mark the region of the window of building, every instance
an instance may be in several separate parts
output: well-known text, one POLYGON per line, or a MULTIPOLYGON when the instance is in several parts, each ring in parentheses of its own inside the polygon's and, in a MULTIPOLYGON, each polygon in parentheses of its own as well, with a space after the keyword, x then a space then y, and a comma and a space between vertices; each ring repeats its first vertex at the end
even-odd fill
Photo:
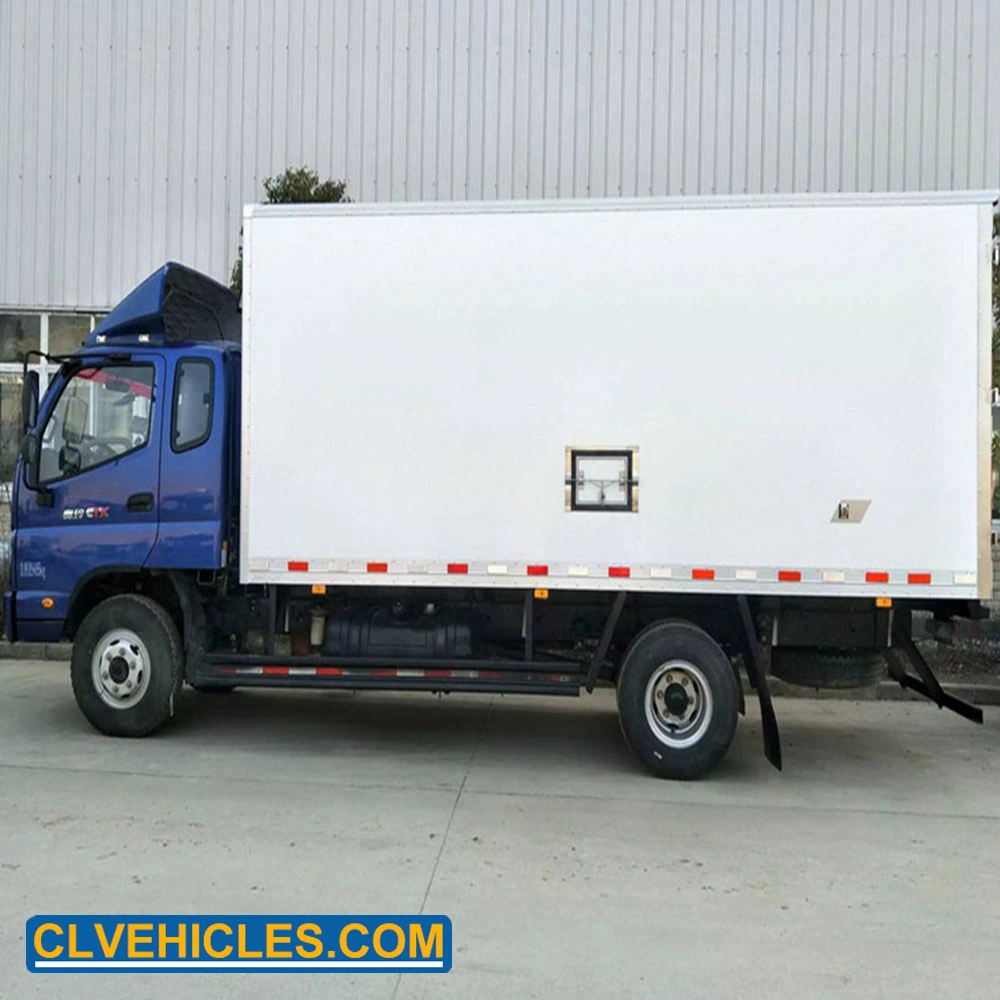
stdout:
POLYGON ((82 314, 50 314, 48 320, 48 338, 47 353, 54 355, 71 354, 78 350, 91 331, 92 327, 91 316, 82 314))
MULTIPOLYGON (((11 483, 20 442, 20 421, 21 391, 23 380, 21 373, 0 372, 0 483, 4 484, 11 483)), ((2 500, 9 499, 6 492, 2 492, 2 500)))
POLYGON ((37 314, 0 313, 0 363, 15 363, 20 361, 28 351, 41 349, 41 316, 37 314))

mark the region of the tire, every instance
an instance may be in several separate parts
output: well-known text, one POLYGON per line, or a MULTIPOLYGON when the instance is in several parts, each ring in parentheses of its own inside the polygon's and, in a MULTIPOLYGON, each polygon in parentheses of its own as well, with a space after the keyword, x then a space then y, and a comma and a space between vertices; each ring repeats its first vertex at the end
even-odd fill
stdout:
POLYGON ((75 637, 71 660, 71 678, 74 695, 83 714, 95 728, 107 736, 142 737, 152 733, 172 715, 173 701, 180 688, 182 675, 181 643, 176 626, 163 607, 145 596, 129 594, 112 597, 97 605, 84 619, 75 637))
POLYGON ((788 647, 778 647, 771 650, 771 674, 788 683, 806 687, 833 689, 853 689, 875 685, 887 676, 886 658, 880 653, 852 650, 836 650, 788 647))
POLYGON ((633 639, 624 657, 617 681, 619 719, 627 745, 644 766, 659 777, 686 780, 701 777, 723 758, 733 740, 738 716, 739 692, 735 669, 720 646, 702 629, 686 621, 665 621, 648 626, 633 639))

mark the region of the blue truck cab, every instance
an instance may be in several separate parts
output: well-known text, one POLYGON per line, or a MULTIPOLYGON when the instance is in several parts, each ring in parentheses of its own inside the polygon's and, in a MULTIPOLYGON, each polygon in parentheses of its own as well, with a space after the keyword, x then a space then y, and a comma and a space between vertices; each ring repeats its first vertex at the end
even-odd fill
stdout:
MULTIPOLYGON (((237 499, 240 354, 240 318, 237 299, 227 288, 179 264, 168 263, 143 282, 105 318, 75 355, 56 359, 62 363, 39 405, 36 379, 27 378, 23 414, 26 432, 14 481, 9 589, 5 597, 5 629, 8 640, 55 641, 74 638, 90 612, 112 595, 149 600, 168 610, 191 598, 197 574, 225 574, 233 551, 237 499)), ((127 704, 127 680, 115 685, 108 670, 107 701, 127 704)))

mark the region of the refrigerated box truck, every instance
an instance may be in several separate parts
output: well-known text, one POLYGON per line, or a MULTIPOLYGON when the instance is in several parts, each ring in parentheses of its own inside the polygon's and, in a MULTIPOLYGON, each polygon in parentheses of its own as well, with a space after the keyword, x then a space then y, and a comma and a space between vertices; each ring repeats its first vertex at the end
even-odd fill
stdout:
POLYGON ((663 777, 699 776, 725 755, 743 706, 741 668, 760 699, 767 757, 781 766, 767 674, 817 686, 874 683, 883 673, 976 720, 981 713, 943 691, 912 639, 913 611, 931 610, 937 631, 979 610, 990 591, 990 195, 938 195, 390 205, 248 206, 244 220, 244 299, 182 265, 168 263, 128 296, 60 368, 39 405, 36 379, 27 371, 6 623, 10 639, 73 641, 71 683, 82 712, 101 732, 145 736, 170 718, 182 682, 207 693, 242 686, 573 695, 613 682, 625 740, 643 764, 663 777))

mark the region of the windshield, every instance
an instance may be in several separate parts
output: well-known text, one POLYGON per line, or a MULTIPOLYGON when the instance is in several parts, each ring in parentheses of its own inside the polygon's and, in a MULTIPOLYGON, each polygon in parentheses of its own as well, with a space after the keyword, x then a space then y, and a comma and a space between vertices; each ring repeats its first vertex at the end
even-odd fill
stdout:
POLYGON ((148 364, 121 364, 79 369, 67 382, 43 432, 39 479, 44 483, 69 477, 143 447, 149 439, 152 397, 153 367, 148 364))

